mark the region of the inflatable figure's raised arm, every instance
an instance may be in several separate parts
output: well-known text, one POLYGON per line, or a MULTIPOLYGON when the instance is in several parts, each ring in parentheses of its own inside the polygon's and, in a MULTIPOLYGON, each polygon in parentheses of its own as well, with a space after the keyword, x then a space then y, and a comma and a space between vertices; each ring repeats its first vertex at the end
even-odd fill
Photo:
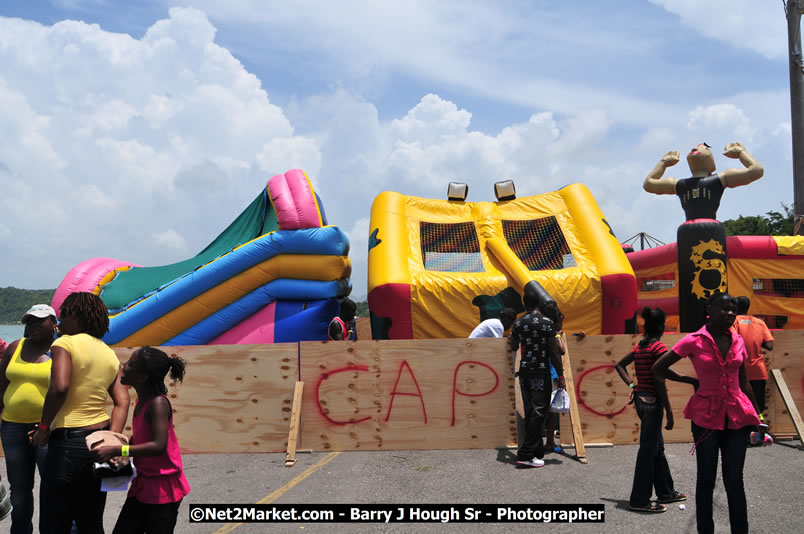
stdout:
POLYGON ((643 185, 644 190, 651 193, 660 195, 665 194, 675 194, 677 179, 672 177, 663 178, 664 173, 667 168, 678 163, 680 156, 679 151, 670 151, 665 154, 646 178, 643 185))
POLYGON ((724 155, 733 159, 738 159, 746 167, 742 169, 736 168, 731 168, 719 173, 720 180, 724 187, 732 188, 746 185, 761 178, 764 173, 763 167, 747 152, 742 144, 737 142, 726 145, 724 155))

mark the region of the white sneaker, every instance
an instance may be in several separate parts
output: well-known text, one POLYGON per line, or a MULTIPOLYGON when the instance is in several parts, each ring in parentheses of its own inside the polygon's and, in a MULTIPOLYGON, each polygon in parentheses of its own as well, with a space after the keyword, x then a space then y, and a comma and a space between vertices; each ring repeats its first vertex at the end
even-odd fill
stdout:
POLYGON ((517 460, 517 464, 519 465, 536 468, 543 467, 545 464, 543 460, 541 459, 533 458, 532 460, 526 461, 521 461, 517 460))

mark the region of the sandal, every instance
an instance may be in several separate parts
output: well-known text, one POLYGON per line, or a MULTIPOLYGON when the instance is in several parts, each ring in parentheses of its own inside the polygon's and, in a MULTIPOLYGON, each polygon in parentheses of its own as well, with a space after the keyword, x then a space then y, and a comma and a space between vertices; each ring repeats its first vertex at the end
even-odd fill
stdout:
POLYGON ((647 505, 639 506, 631 505, 629 506, 630 510, 639 512, 656 513, 661 513, 666 512, 667 508, 664 504, 661 504, 655 501, 650 501, 647 505))
POLYGON ((687 500, 687 495, 676 491, 670 497, 666 498, 658 498, 658 503, 666 504, 685 501, 687 500))

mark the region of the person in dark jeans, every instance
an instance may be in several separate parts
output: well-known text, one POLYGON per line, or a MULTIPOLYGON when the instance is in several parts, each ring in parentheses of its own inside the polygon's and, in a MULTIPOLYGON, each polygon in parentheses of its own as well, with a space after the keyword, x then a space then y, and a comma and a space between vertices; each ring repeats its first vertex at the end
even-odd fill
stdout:
POLYGON ((666 352, 667 348, 661 340, 665 326, 665 314, 663 310, 645 307, 641 314, 644 321, 644 336, 632 351, 620 360, 615 367, 620 377, 631 389, 629 403, 633 402, 640 421, 640 446, 637 456, 633 483, 629 503, 631 510, 643 512, 666 512, 666 504, 686 500, 687 496, 676 491, 665 454, 662 427, 663 416, 665 411, 667 415, 667 430, 671 430, 675 422, 664 383, 655 383, 651 368, 658 358, 666 352), (626 368, 634 361, 637 384, 633 381, 626 368), (651 502, 651 497, 654 487, 658 501, 651 502))
POLYGON ((33 492, 37 467, 41 479, 48 447, 34 445, 29 442, 29 433, 34 430, 41 417, 44 398, 48 388, 51 366, 50 350, 56 327, 56 311, 47 304, 38 304, 31 307, 20 320, 25 326, 24 337, 10 344, 4 352, 0 364, 0 409, 2 416, 0 431, 10 489, 10 499, 12 507, 10 534, 29 534, 33 532, 34 497, 33 492))
POLYGON ((119 381, 120 363, 114 351, 100 339, 108 332, 109 321, 107 308, 99 296, 86 292, 77 292, 69 295, 61 305, 59 331, 61 337, 54 342, 51 349, 52 361, 49 385, 44 401, 40 422, 31 436, 31 442, 36 445, 49 444, 40 491, 41 500, 40 516, 43 520, 43 531, 48 534, 68 534, 74 522, 81 534, 102 534, 106 494, 100 491, 100 480, 94 477, 91 466, 93 458, 84 438, 96 430, 108 429, 120 433, 126 422, 129 405, 128 391, 119 381), (112 397, 113 405, 111 416, 106 409, 107 396, 112 397))
POLYGON ((526 291, 524 297, 525 315, 514 322, 509 339, 509 347, 513 352, 521 347, 521 355, 519 371, 520 388, 525 414, 525 437, 517 452, 517 464, 526 467, 544 467, 544 446, 543 435, 545 419, 549 414, 550 399, 552 388, 550 369, 551 360, 559 376, 558 380, 560 387, 564 387, 563 367, 557 348, 553 321, 539 313, 539 296, 526 291))
POLYGON ((668 379, 692 385, 695 391, 684 411, 685 417, 692 420, 691 425, 697 462, 696 503, 697 532, 704 534, 714 533, 713 508, 713 494, 717 476, 719 451, 722 461, 723 480, 728 502, 731 533, 747 533, 749 529, 747 504, 743 480, 743 471, 746 452, 746 434, 754 428, 764 435, 764 430, 758 427, 759 423, 757 402, 747 378, 744 363, 747 357, 743 338, 730 329, 736 317, 737 303, 728 293, 718 293, 711 298, 707 307, 708 321, 701 329, 684 337, 654 364, 653 369, 657 382, 668 379), (679 375, 668 368, 683 357, 690 357, 697 377, 679 375))

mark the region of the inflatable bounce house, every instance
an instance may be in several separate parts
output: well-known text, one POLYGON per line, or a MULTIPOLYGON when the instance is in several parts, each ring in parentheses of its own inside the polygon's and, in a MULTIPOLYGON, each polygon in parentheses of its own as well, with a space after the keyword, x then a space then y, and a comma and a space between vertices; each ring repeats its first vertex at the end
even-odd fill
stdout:
POLYGON ((170 265, 155 267, 142 267, 126 262, 105 258, 90 259, 73 268, 57 288, 52 304, 57 311, 68 294, 77 291, 89 291, 99 295, 110 311, 110 330, 104 340, 111 345, 126 346, 158 345, 248 344, 327 339, 327 324, 340 311, 337 298, 350 294, 349 238, 338 227, 328 225, 322 204, 305 173, 296 169, 271 178, 262 192, 219 236, 195 257, 170 265))
MULTIPOLYGON (((724 278, 730 294, 737 296, 747 296, 751 301, 750 314, 762 318, 770 328, 785 329, 804 329, 804 236, 727 236, 726 243, 728 278, 724 278)), ((629 253, 627 257, 633 268, 637 279, 639 308, 646 306, 662 308, 667 314, 667 328, 679 331, 678 269, 676 242, 658 247, 629 253)), ((707 258, 712 242, 704 242, 695 258, 693 276, 692 291, 702 295, 711 286, 720 285, 721 276, 726 274, 725 264, 707 258)))
POLYGON ((639 306, 661 307, 669 316, 667 324, 682 332, 697 331, 706 321, 706 305, 713 294, 727 291, 734 296, 747 296, 751 301, 750 314, 763 317, 770 328, 784 328, 799 329, 804 327, 804 277, 804 242, 800 237, 732 236, 727 238, 724 225, 716 218, 724 190, 748 185, 763 177, 764 169, 748 152, 740 142, 725 145, 723 155, 739 161, 743 166, 717 172, 711 147, 704 142, 694 147, 686 157, 692 177, 680 179, 665 175, 665 171, 680 161, 680 152, 668 151, 646 177, 643 187, 647 192, 659 195, 673 195, 679 198, 686 220, 678 227, 676 243, 629 254, 629 259, 639 280, 639 306))
POLYGON ((497 194, 498 202, 464 202, 465 194, 453 197, 451 183, 449 201, 425 199, 384 191, 374 201, 370 217, 368 298, 373 339, 418 339, 466 337, 479 322, 497 315, 504 306, 523 312, 521 296, 525 286, 535 280, 555 300, 566 317, 564 329, 592 334, 624 333, 636 310, 636 282, 633 271, 621 247, 588 189, 581 184, 573 184, 554 192, 517 199, 514 194, 497 194))

